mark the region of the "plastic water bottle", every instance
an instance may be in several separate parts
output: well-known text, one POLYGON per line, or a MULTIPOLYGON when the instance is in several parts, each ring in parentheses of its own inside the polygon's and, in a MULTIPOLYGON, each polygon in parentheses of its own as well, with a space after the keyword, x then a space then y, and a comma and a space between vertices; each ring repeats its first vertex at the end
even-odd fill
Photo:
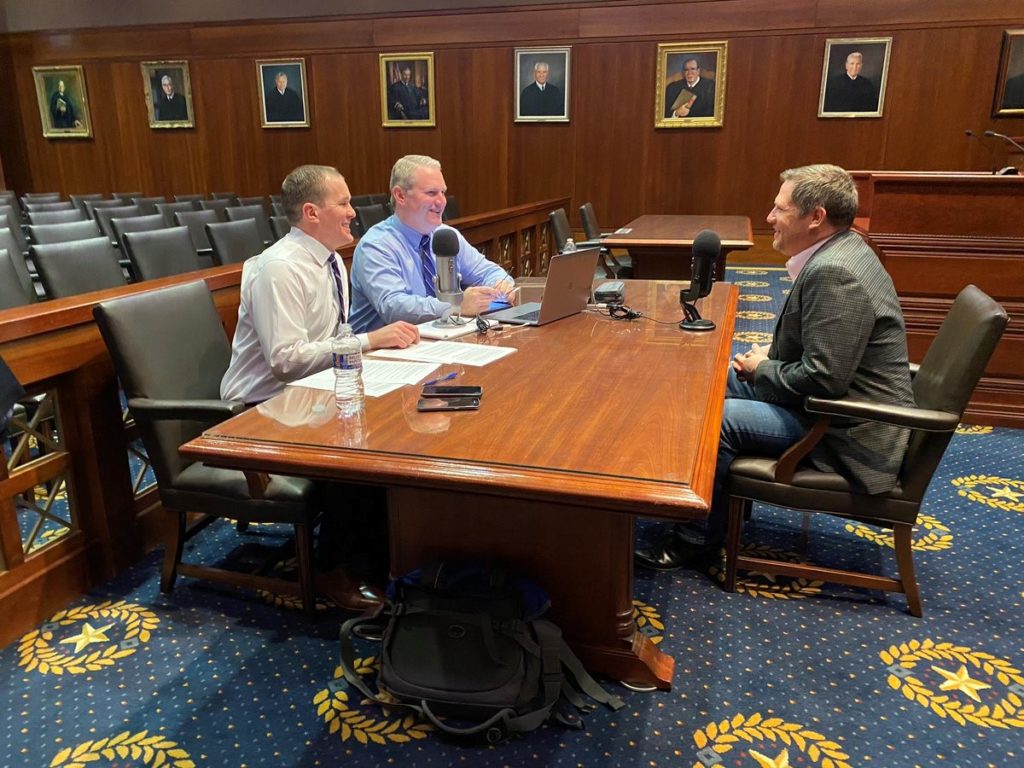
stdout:
POLYGON ((362 377, 362 359, 360 342, 353 333, 350 324, 340 324, 337 335, 332 341, 332 359, 335 376, 335 392, 337 408, 344 414, 354 414, 362 411, 364 406, 364 387, 362 377))
POLYGON ((574 252, 577 250, 576 245, 574 239, 570 237, 571 238, 567 238, 562 251, 564 253, 574 252))

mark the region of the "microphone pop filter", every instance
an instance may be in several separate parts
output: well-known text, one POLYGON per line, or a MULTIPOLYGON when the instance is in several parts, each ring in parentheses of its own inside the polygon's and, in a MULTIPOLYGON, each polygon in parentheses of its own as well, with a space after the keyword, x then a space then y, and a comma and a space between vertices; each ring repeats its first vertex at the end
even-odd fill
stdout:
POLYGON ((459 240, 456 232, 452 227, 437 227, 432 236, 431 245, 431 249, 436 257, 456 257, 459 252, 459 240))
POLYGON ((705 229, 698 233, 693 243, 692 249, 692 253, 695 258, 700 258, 704 259, 711 258, 716 259, 720 256, 721 250, 721 240, 719 235, 711 229, 705 229))

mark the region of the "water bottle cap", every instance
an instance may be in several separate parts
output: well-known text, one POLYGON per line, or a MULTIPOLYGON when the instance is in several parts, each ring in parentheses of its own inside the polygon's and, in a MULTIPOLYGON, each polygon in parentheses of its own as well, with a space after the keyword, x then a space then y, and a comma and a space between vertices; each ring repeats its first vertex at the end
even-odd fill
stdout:
POLYGON ((352 326, 347 323, 341 323, 338 327, 338 336, 344 336, 352 334, 352 326))

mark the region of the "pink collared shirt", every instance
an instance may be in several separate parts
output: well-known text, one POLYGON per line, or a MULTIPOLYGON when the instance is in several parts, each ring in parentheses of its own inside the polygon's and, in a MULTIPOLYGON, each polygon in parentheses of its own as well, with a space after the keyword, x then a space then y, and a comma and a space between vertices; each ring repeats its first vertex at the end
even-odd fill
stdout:
POLYGON ((811 258, 830 238, 826 237, 816 242, 804 250, 788 259, 785 266, 790 278, 795 281, 800 272, 811 258))

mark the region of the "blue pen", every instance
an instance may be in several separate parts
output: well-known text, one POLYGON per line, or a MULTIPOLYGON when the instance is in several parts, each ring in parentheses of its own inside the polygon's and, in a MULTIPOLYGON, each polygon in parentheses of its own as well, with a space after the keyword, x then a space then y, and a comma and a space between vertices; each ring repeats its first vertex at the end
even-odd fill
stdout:
POLYGON ((458 372, 452 372, 444 376, 428 381, 423 384, 423 386, 429 386, 453 379, 458 375, 458 372))

